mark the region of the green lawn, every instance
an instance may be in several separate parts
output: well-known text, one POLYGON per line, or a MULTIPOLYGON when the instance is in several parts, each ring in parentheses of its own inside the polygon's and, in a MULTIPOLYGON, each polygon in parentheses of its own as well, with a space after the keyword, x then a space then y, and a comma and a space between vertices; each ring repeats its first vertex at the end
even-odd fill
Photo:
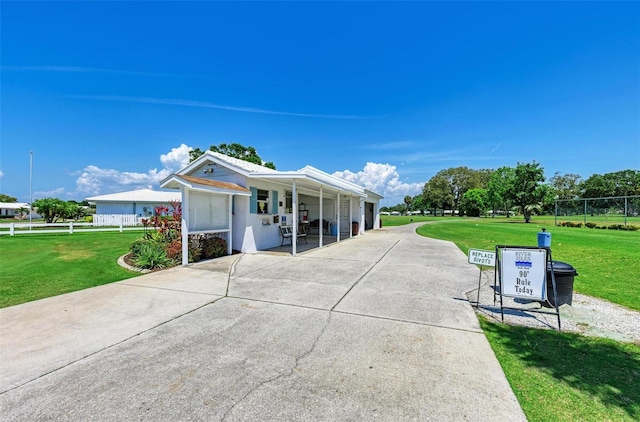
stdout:
MULTIPOLYGON (((481 316, 480 323, 529 421, 640 421, 640 340, 634 344, 555 331, 513 326, 491 322, 481 316)), ((418 233, 424 236, 452 241, 467 254, 469 248, 494 250, 497 244, 536 246, 538 233, 544 225, 552 235, 553 259, 570 263, 578 270, 574 290, 615 302, 640 311, 640 232, 634 232, 581 228, 553 227, 553 219, 537 218, 530 225, 517 218, 475 219, 452 217, 439 217, 418 228, 418 233)), ((401 220, 385 222, 390 225, 401 220)))
POLYGON ((122 269, 117 263, 118 257, 126 253, 134 239, 141 237, 141 232, 106 232, 100 233, 51 234, 35 234, 0 237, 0 307, 5 307, 134 277, 139 274, 122 269))
POLYGON ((529 422, 544 421, 640 421, 640 345, 584 336, 577 334, 491 323, 481 316, 480 323, 529 422))
POLYGON ((636 310, 640 310, 640 232, 547 226, 541 224, 535 218, 533 223, 526 224, 520 219, 495 219, 487 218, 475 219, 452 217, 440 217, 430 224, 426 224, 417 229, 419 234, 429 237, 453 241, 466 254, 469 248, 494 250, 496 245, 537 246, 537 233, 545 226, 552 235, 552 254, 554 260, 568 262, 579 272, 574 281, 574 291, 608 300, 636 310))

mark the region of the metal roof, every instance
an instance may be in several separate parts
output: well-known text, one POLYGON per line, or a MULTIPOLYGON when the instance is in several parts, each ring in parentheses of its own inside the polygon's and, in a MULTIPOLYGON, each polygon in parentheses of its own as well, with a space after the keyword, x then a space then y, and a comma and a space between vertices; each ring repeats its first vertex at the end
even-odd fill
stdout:
POLYGON ((164 203, 172 201, 180 201, 181 197, 180 193, 174 192, 156 191, 149 189, 140 189, 138 190, 128 191, 124 192, 102 195, 87 198, 87 201, 94 203, 95 202, 141 202, 158 203, 156 202, 164 203))
POLYGON ((233 183, 226 182, 183 175, 179 175, 175 174, 162 181, 162 187, 175 189, 184 186, 194 189, 199 189, 211 192, 225 194, 236 194, 249 196, 251 195, 250 190, 233 183))
MULTIPOLYGON (((219 164, 248 178, 284 183, 293 183, 294 180, 301 187, 314 190, 322 186, 330 191, 345 193, 362 197, 372 196, 378 198, 382 198, 382 196, 363 187, 338 177, 329 174, 311 166, 307 166, 297 171, 279 171, 209 150, 175 174, 175 176, 184 177, 207 162, 219 164)), ((160 183, 162 187, 176 188, 176 185, 168 184, 171 176, 160 183)))
POLYGON ((14 203, 0 202, 0 208, 3 209, 12 209, 16 210, 22 208, 29 208, 29 204, 27 203, 14 203))

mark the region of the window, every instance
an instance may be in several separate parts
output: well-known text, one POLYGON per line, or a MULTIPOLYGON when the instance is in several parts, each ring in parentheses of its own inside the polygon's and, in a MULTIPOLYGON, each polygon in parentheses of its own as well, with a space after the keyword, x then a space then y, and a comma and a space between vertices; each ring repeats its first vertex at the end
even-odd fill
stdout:
POLYGON ((258 189, 257 192, 257 213, 260 214, 268 214, 269 191, 267 190, 258 189))
POLYGON ((293 208, 292 193, 291 191, 285 191, 285 213, 291 213, 293 212, 293 208))

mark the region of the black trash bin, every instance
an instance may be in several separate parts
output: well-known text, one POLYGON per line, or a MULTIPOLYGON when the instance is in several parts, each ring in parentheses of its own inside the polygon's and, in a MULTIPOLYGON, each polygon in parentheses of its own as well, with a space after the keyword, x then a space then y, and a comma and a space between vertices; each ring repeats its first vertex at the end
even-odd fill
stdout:
MULTIPOLYGON (((564 304, 572 305, 573 288, 574 278, 578 274, 575 268, 571 265, 567 263, 559 261, 553 261, 553 275, 555 276, 558 307, 564 304)), ((555 307, 555 300, 553 292, 552 276, 551 267, 551 263, 547 263, 547 279, 546 281, 547 297, 550 304, 543 303, 544 306, 551 307, 555 307)))

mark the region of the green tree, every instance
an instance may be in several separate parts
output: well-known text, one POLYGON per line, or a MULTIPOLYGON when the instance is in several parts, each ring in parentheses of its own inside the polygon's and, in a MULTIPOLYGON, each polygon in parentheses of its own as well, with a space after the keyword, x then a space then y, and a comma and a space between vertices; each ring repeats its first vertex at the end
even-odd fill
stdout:
POLYGON ((407 214, 410 210, 411 212, 411 207, 413 199, 411 196, 408 195, 404 197, 404 201, 406 208, 407 214))
POLYGON ((65 203, 64 213, 62 217, 65 218, 77 220, 85 215, 85 208, 79 203, 75 201, 69 201, 65 203))
POLYGON ((552 188, 557 199, 561 200, 565 200, 579 198, 582 193, 581 184, 582 180, 580 175, 570 173, 563 175, 559 172, 556 172, 553 177, 549 180, 549 184, 552 188))
POLYGON ((615 196, 615 186, 611 178, 607 178, 602 175, 598 174, 594 174, 591 176, 580 185, 583 191, 583 197, 588 198, 601 198, 615 196))
POLYGON ((0 194, 0 202, 9 203, 16 203, 18 198, 4 194, 0 194))
POLYGON ((423 189, 423 198, 434 207, 434 216, 438 208, 443 210, 448 209, 452 209, 454 203, 453 200, 453 195, 447 179, 438 173, 429 180, 425 185, 423 189))
POLYGON ((44 218, 47 223, 53 223, 57 222, 60 218, 64 218, 67 211, 67 203, 61 199, 53 198, 42 198, 44 199, 39 199, 33 202, 33 208, 44 218))
POLYGON ((493 216, 495 217, 497 210, 505 210, 507 217, 509 217, 509 211, 512 206, 512 202, 507 192, 512 189, 514 183, 515 173, 515 169, 511 167, 505 166, 499 168, 492 173, 487 184, 487 206, 493 210, 493 216))
POLYGON ((473 170, 473 188, 482 188, 487 189, 489 183, 492 175, 494 171, 493 169, 482 169, 478 170, 473 170))
POLYGON ((478 217, 484 214, 486 210, 487 205, 487 190, 482 188, 475 188, 473 189, 469 189, 463 196, 461 203, 461 210, 467 215, 473 217, 478 217))
POLYGON ((532 206, 539 206, 543 200, 546 190, 541 183, 545 181, 544 170, 534 161, 533 163, 521 164, 519 162, 514 171, 514 183, 507 192, 507 197, 513 201, 514 205, 518 207, 523 214, 526 224, 531 222, 532 206))
POLYGON ((458 167, 442 170, 429 180, 423 189, 423 195, 426 200, 431 203, 437 208, 456 210, 459 206, 460 201, 465 192, 470 189, 483 187, 482 185, 483 181, 486 177, 486 170, 474 170, 467 167, 458 167))
MULTIPOLYGON (((237 143, 226 144, 226 142, 218 145, 211 145, 209 150, 227 155, 228 156, 236 158, 273 169, 276 169, 274 162, 266 162, 258 155, 257 150, 253 147, 246 147, 237 143)), ((190 151, 190 162, 193 161, 205 153, 199 148, 195 148, 190 151)))
POLYGON ((612 173, 608 173, 604 175, 605 179, 610 180, 614 187, 614 196, 621 196, 640 195, 640 171, 634 170, 624 170, 612 173))
POLYGON ((414 211, 420 211, 423 216, 425 212, 425 211, 429 209, 431 205, 427 202, 422 194, 421 194, 414 196, 412 202, 412 207, 414 211))

